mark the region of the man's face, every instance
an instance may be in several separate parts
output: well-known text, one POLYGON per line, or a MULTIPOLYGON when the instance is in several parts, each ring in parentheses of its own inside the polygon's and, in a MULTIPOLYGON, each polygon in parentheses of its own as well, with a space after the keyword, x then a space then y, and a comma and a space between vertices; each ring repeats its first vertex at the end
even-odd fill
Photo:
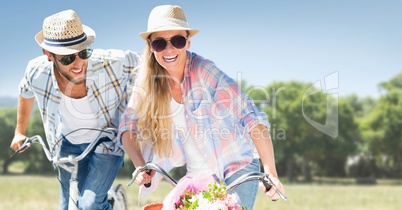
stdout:
POLYGON ((66 81, 64 82, 71 82, 77 85, 81 84, 85 81, 88 62, 88 60, 87 60, 92 52, 93 51, 91 51, 84 50, 77 53, 69 55, 60 55, 52 54, 53 59, 55 68, 66 81))

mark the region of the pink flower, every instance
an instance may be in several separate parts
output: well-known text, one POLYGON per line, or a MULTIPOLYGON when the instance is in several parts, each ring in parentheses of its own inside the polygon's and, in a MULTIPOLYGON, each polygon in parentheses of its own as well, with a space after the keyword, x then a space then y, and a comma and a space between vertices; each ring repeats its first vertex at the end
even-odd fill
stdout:
POLYGON ((232 195, 227 193, 226 187, 223 183, 219 184, 215 182, 214 178, 209 174, 198 174, 194 176, 189 176, 187 175, 180 180, 179 181, 176 186, 165 198, 163 204, 167 209, 192 210, 209 209, 207 210, 217 209, 240 210, 244 209, 238 204, 238 197, 236 194, 232 195))
POLYGON ((238 204, 238 198, 236 194, 227 194, 226 186, 222 184, 218 184, 214 182, 213 184, 208 184, 208 189, 204 190, 198 191, 198 189, 193 186, 189 185, 182 195, 180 195, 180 199, 175 203, 175 209, 197 210, 202 209, 207 209, 240 210, 244 209, 238 204))
POLYGON ((192 184, 189 184, 186 188, 186 190, 191 191, 192 191, 196 194, 198 194, 198 190, 199 192, 198 188, 191 183, 192 184))

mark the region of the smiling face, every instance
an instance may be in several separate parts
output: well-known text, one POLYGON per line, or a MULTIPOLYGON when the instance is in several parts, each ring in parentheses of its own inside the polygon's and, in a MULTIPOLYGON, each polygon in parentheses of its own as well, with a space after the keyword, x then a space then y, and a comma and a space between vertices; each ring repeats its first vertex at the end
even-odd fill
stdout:
POLYGON ((71 64, 67 65, 63 65, 60 61, 60 59, 64 56, 60 55, 58 55, 50 54, 52 55, 48 58, 54 62, 55 71, 56 72, 54 73, 59 75, 61 80, 60 82, 62 82, 66 84, 70 82, 74 83, 76 85, 82 84, 85 82, 87 65, 88 65, 88 60, 86 59, 81 59, 77 54, 75 58, 75 59, 71 64))
POLYGON ((155 51, 151 46, 150 48, 156 59, 159 64, 167 70, 171 74, 183 73, 185 65, 186 59, 186 51, 190 46, 190 40, 187 38, 186 43, 183 48, 179 49, 173 46, 171 42, 172 37, 179 36, 188 37, 187 31, 179 30, 173 30, 171 31, 166 31, 156 32, 152 34, 149 39, 149 44, 152 45, 151 43, 155 40, 163 39, 168 40, 167 43, 166 48, 159 52, 155 51))

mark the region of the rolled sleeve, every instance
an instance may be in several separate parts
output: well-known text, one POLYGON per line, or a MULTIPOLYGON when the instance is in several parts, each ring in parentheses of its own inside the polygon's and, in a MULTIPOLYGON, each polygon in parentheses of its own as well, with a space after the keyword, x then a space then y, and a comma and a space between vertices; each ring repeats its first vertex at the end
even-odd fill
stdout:
POLYGON ((121 135, 126 131, 132 131, 136 133, 137 133, 137 119, 135 119, 134 109, 127 107, 121 118, 121 121, 119 127, 119 131, 117 137, 117 145, 124 149, 123 145, 122 144, 121 135))
POLYGON ((254 104, 253 106, 255 107, 253 112, 248 115, 245 116, 243 120, 245 123, 245 128, 247 132, 249 132, 256 126, 260 124, 266 126, 269 130, 270 128, 270 127, 267 116, 264 112, 259 110, 254 104))
POLYGON ((218 72, 223 76, 215 77, 220 79, 217 80, 217 87, 220 88, 215 88, 216 92, 215 91, 214 99, 219 102, 221 108, 228 111, 222 111, 222 113, 232 113, 234 117, 240 121, 241 125, 245 127, 246 131, 249 132, 257 125, 261 124, 269 128, 268 118, 265 112, 264 112, 257 107, 254 102, 243 90, 234 80, 222 72, 218 72))
POLYGON ((34 97, 34 93, 31 88, 29 84, 28 75, 26 72, 25 75, 22 79, 19 85, 19 94, 24 98, 32 98, 34 97))
POLYGON ((134 52, 128 50, 128 51, 125 52, 124 66, 123 71, 124 69, 124 72, 128 73, 127 87, 126 92, 127 90, 127 100, 129 99, 133 91, 134 83, 135 80, 137 76, 139 64, 139 57, 140 57, 138 53, 134 52))

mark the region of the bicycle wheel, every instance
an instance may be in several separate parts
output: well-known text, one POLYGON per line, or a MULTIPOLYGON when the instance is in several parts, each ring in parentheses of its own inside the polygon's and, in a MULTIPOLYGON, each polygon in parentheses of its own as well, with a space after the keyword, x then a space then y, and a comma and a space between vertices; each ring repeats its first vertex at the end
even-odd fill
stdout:
POLYGON ((113 206, 113 210, 128 210, 128 202, 126 193, 123 186, 121 184, 117 184, 119 185, 113 186, 111 190, 114 194, 113 198, 114 198, 113 206))

